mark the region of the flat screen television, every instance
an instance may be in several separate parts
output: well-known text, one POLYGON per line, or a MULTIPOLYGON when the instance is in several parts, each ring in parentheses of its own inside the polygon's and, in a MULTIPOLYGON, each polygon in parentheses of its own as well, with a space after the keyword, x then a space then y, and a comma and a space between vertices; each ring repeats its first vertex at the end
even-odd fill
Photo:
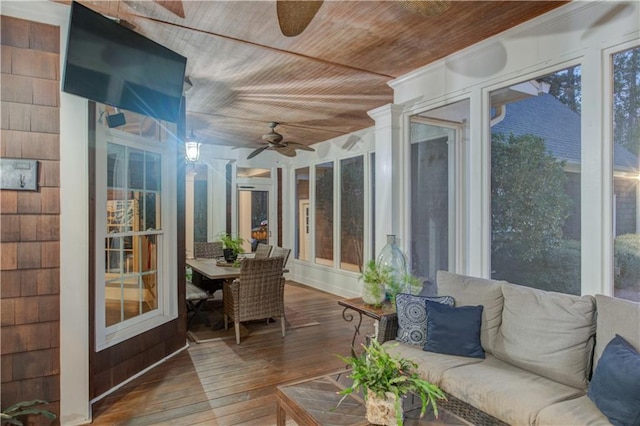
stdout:
POLYGON ((62 87, 64 92, 80 96, 98 102, 136 112, 159 119, 174 122, 178 121, 183 90, 186 62, 186 58, 175 52, 74 1, 71 6, 69 31, 62 87))

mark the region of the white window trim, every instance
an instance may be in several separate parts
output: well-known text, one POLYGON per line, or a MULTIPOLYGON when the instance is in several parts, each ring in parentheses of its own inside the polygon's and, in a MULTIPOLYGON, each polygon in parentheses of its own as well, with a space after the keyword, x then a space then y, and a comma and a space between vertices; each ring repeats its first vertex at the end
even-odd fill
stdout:
POLYGON ((95 342, 97 351, 101 350, 122 342, 175 319, 178 315, 177 296, 177 266, 174 261, 177 257, 177 245, 176 226, 177 208, 175 200, 177 196, 175 154, 171 148, 175 142, 170 140, 161 144, 119 131, 98 126, 96 133, 96 219, 95 251, 96 255, 95 298, 95 342), (105 323, 104 248, 104 240, 106 236, 106 164, 107 144, 111 142, 160 154, 162 171, 161 192, 161 213, 163 234, 158 243, 158 309, 152 311, 107 328, 105 323))
MULTIPOLYGON (((448 246, 449 271, 460 270, 463 266, 464 255, 463 248, 465 246, 461 240, 463 236, 464 211, 458 207, 463 205, 464 195, 463 138, 466 123, 456 123, 442 120, 420 117, 420 123, 450 129, 455 133, 455 140, 448 143, 448 179, 449 183, 448 196, 448 217, 449 225, 448 246)), ((411 141, 410 133, 411 123, 411 117, 427 112, 435 108, 431 108, 414 113, 405 115, 405 139, 404 154, 406 167, 404 173, 405 190, 407 195, 407 202, 410 207, 412 202, 411 195, 411 145, 415 143, 420 143, 425 141, 411 141)), ((407 239, 411 233, 412 228, 411 215, 411 209, 407 208, 404 213, 406 228, 408 232, 407 239)), ((441 108, 463 101, 464 98, 436 107, 441 108)), ((412 254, 407 250, 406 255, 410 261, 412 254)), ((414 267, 410 263, 409 268, 414 267)))

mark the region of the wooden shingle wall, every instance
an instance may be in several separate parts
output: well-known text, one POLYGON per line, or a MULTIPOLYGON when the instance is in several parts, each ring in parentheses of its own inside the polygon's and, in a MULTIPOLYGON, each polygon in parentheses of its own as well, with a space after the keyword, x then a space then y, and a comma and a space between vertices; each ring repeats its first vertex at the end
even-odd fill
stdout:
POLYGON ((38 192, 0 190, 1 262, 0 266, 1 358, 1 403, 3 408, 18 401, 38 398, 51 402, 47 408, 59 414, 60 386, 60 311, 59 306, 60 268, 59 127, 60 36, 58 27, 2 16, 0 21, 1 35, 1 124, 0 157, 38 160, 39 164, 38 192))

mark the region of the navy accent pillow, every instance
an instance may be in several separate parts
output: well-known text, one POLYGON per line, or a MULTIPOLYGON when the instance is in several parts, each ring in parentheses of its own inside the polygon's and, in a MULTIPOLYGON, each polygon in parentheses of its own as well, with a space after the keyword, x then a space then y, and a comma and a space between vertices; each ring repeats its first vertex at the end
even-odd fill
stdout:
POLYGON ((427 319, 427 332, 428 338, 423 350, 444 354, 478 358, 485 358, 485 354, 480 341, 480 333, 483 305, 454 307, 432 302, 427 299, 426 303, 427 319))
POLYGON ((395 299, 398 322, 398 328, 396 340, 409 344, 424 346, 427 339, 426 327, 427 323, 427 317, 425 301, 430 300, 439 303, 443 303, 453 307, 454 301, 452 296, 425 297, 403 293, 396 295, 395 299))
POLYGON ((588 389, 588 396, 614 426, 640 426, 640 355, 636 349, 622 337, 617 335, 607 344, 599 360, 588 389))

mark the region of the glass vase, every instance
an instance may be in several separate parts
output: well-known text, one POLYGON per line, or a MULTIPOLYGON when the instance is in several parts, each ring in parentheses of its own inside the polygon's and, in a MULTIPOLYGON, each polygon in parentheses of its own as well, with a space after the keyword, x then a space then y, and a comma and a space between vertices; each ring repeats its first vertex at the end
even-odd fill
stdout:
POLYGON ((404 291, 404 279, 407 272, 407 262, 404 254, 397 245, 395 235, 387 235, 387 243, 382 249, 378 255, 376 261, 378 268, 388 274, 388 278, 385 284, 385 289, 388 299, 393 302, 395 301, 395 295, 404 291))

